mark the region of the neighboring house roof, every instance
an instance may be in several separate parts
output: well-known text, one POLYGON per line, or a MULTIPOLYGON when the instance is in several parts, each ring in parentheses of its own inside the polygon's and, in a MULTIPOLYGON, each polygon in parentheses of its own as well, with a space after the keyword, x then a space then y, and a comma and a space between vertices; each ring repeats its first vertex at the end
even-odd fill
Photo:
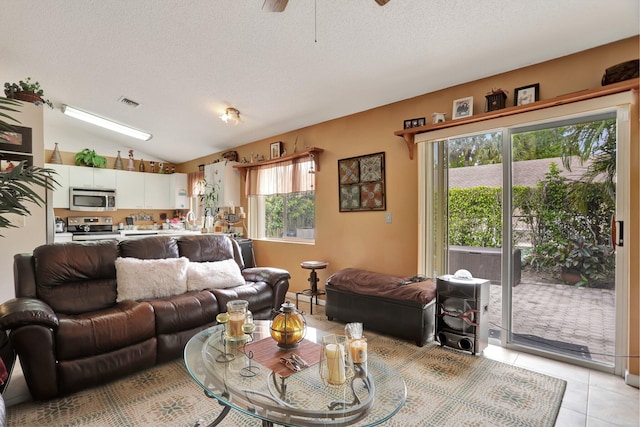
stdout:
MULTIPOLYGON (((562 176, 572 181, 577 181, 586 171, 589 161, 581 166, 578 159, 574 158, 571 163, 571 171, 566 170, 563 166, 561 158, 546 158, 533 160, 513 162, 512 185, 535 187, 539 181, 543 180, 549 169, 551 163, 556 163, 560 171, 562 176)), ((479 186, 498 187, 502 187, 502 164, 492 164, 449 169, 449 188, 470 188, 479 186)))

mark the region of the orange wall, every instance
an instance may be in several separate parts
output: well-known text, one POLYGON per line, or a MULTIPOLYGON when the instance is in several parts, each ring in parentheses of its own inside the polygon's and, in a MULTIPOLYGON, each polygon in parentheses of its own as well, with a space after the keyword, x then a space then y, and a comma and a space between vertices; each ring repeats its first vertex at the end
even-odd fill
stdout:
MULTIPOLYGON (((603 72, 608 66, 639 57, 639 38, 634 37, 608 45, 450 88, 268 138, 236 148, 240 157, 249 158, 251 152, 269 157, 269 143, 282 140, 288 153, 292 153, 295 139, 300 150, 309 145, 326 150, 319 156, 320 168, 316 176, 316 240, 314 245, 259 241, 253 242, 258 265, 283 267, 291 272, 291 292, 308 288, 308 271, 300 269, 300 263, 307 260, 329 261, 329 267, 319 272, 320 283, 337 270, 348 267, 358 267, 391 274, 412 275, 417 272, 418 170, 417 161, 409 159, 407 147, 401 138, 394 136, 393 132, 402 128, 404 119, 425 116, 429 122, 433 112, 447 112, 447 119, 451 118, 452 100, 473 95, 475 112, 484 112, 485 94, 495 87, 509 90, 507 105, 513 105, 513 88, 540 82, 540 98, 545 99, 585 89, 600 87, 603 72), (338 207, 337 160, 343 158, 380 152, 386 152, 386 178, 387 212, 392 212, 393 224, 385 224, 385 212, 366 212, 340 213, 338 207)), ((634 108, 631 155, 632 159, 632 220, 628 226, 630 234, 629 250, 631 259, 629 276, 630 354, 640 354, 638 308, 640 304, 639 278, 640 240, 640 203, 638 195, 640 187, 640 149, 638 145, 638 109, 634 108)), ((208 163, 219 157, 219 152, 178 165, 177 170, 184 172, 196 171, 198 164, 208 163)), ((632 359, 630 372, 639 375, 638 360, 632 359)), ((246 198, 241 203, 246 207, 246 198)))

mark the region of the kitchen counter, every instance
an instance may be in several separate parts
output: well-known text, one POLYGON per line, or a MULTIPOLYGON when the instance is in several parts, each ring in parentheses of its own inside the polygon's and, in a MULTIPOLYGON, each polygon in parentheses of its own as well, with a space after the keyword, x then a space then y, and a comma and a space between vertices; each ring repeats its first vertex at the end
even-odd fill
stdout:
POLYGON ((166 236, 174 236, 197 235, 202 233, 199 231, 175 230, 165 230, 160 229, 156 230, 120 230, 120 240, 153 236, 161 235, 166 236))

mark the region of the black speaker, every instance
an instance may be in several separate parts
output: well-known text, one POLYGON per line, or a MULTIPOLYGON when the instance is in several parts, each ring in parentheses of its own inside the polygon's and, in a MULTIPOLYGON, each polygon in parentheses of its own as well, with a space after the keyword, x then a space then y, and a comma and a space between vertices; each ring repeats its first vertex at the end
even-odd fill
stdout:
POLYGON ((446 275, 437 278, 436 307, 436 337, 442 346, 447 346, 474 354, 482 352, 487 345, 489 332, 488 323, 488 312, 490 284, 489 280, 473 278, 462 278, 446 275))

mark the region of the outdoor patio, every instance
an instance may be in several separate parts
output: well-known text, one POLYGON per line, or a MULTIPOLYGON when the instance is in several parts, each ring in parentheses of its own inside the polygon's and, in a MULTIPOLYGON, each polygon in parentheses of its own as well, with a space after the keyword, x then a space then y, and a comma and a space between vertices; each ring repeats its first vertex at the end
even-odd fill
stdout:
MULTIPOLYGON (((548 283, 549 280, 523 271, 521 282, 513 288, 513 332, 518 335, 513 339, 518 343, 547 350, 555 350, 560 353, 600 363, 613 364, 615 329, 615 291, 610 289, 600 289, 579 287, 558 283, 548 283)), ((492 284, 489 311, 489 321, 490 337, 499 338, 501 331, 501 286, 492 284)))

